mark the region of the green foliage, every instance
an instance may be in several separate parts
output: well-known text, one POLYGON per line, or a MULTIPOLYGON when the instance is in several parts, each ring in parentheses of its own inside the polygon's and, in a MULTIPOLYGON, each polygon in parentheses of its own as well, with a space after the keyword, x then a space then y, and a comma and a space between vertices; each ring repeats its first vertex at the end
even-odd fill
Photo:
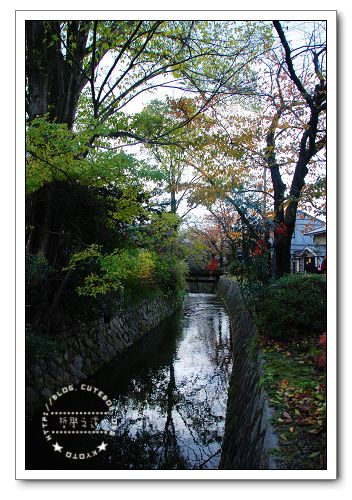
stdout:
POLYGON ((133 186, 126 186, 123 192, 119 198, 115 198, 114 203, 114 208, 111 213, 112 221, 114 222, 118 221, 122 221, 127 224, 133 224, 137 218, 142 218, 147 216, 147 212, 142 203, 143 199, 143 196, 140 191, 139 187, 133 186))
POLYGON ((244 290, 244 295, 249 297, 256 296, 257 290, 268 284, 271 278, 269 256, 266 252, 261 255, 255 255, 239 260, 236 256, 233 258, 229 267, 229 272, 237 278, 244 290))
MULTIPOLYGON (((28 248, 32 255, 27 255, 27 272, 26 303, 27 322, 36 324, 50 321, 54 328, 60 329, 65 321, 68 325, 77 320, 92 320, 105 314, 106 304, 114 298, 118 305, 121 287, 117 279, 110 281, 110 276, 102 279, 108 272, 101 261, 103 255, 121 250, 131 244, 135 224, 145 221, 144 194, 131 184, 131 188, 123 192, 117 187, 111 186, 103 187, 87 186, 77 183, 58 181, 49 185, 44 186, 27 196, 27 210, 33 211, 29 219, 41 224, 40 228, 28 224, 27 230, 30 235, 28 248), (50 245, 47 259, 40 256, 41 246, 43 208, 49 189, 55 194, 50 203, 51 224, 50 229, 50 245), (59 292, 61 296, 54 315, 50 305, 59 292), (94 290, 90 296, 76 294, 80 287, 86 292, 94 290), (103 292, 110 294, 102 300, 103 292), (53 270, 48 264, 48 260, 52 264, 53 270), (64 293, 60 292, 64 286, 64 293)), ((43 330, 51 329, 46 325, 43 330)), ((47 234, 44 230, 44 241, 47 234)))
POLYGON ((91 247, 73 255, 67 269, 73 270, 87 268, 96 268, 83 278, 83 284, 77 285, 77 293, 82 296, 97 297, 112 294, 128 302, 137 295, 141 295, 143 290, 158 288, 165 292, 184 288, 184 276, 188 267, 176 257, 165 253, 159 255, 154 251, 143 248, 130 247, 114 251, 108 254, 103 254, 95 244, 91 247))
MULTIPOLYGON (((91 127, 78 131, 69 130, 67 125, 49 121, 48 116, 35 118, 28 126, 26 137, 26 194, 31 194, 47 184, 59 181, 99 187, 111 185, 118 185, 134 208, 134 201, 136 197, 136 192, 141 191, 141 173, 147 171, 145 162, 139 161, 132 155, 121 151, 117 153, 113 150, 105 150, 104 147, 109 145, 108 140, 99 139, 95 144, 101 148, 89 149, 88 145, 93 135, 91 127)), ((95 133, 109 133, 103 126, 93 128, 95 133)))
POLYGON ((259 343, 258 335, 254 335, 250 340, 248 347, 248 350, 252 359, 255 361, 257 359, 258 353, 258 341, 259 343))
POLYGON ((185 276, 188 271, 188 267, 185 261, 178 259, 174 256, 166 255, 161 255, 156 259, 155 264, 155 276, 156 282, 166 293, 172 292, 176 292, 179 290, 184 290, 185 286, 185 276))
POLYGON ((29 285, 36 280, 42 281, 47 280, 51 269, 45 257, 39 254, 35 255, 26 254, 26 284, 29 285))
POLYGON ((112 292, 118 292, 122 294, 127 291, 131 291, 138 286, 141 282, 148 283, 151 279, 154 266, 153 257, 151 253, 145 250, 136 248, 131 248, 116 250, 108 254, 103 254, 98 246, 93 245, 86 249, 73 255, 67 268, 73 270, 88 264, 92 269, 92 264, 95 264, 96 272, 91 271, 84 279, 84 284, 77 287, 78 294, 96 297, 98 294, 103 295, 112 292))
POLYGON ((45 336, 41 335, 27 327, 26 332, 26 355, 27 359, 31 360, 39 360, 45 358, 55 357, 58 351, 58 346, 56 341, 45 336))
POLYGON ((262 289, 262 293, 256 303, 256 309, 259 326, 265 335, 271 338, 286 339, 297 338, 303 335, 312 334, 318 334, 326 330, 326 277, 321 275, 307 274, 293 274, 284 276, 271 285, 262 289))
POLYGON ((168 212, 164 212, 160 214, 152 214, 150 218, 150 223, 143 226, 138 233, 138 240, 142 246, 154 251, 159 254, 168 254, 179 258, 183 258, 184 254, 183 248, 179 236, 178 231, 180 223, 180 218, 175 214, 168 212))
POLYGON ((182 235, 185 255, 186 260, 190 268, 197 268, 202 269, 206 267, 209 263, 209 254, 211 253, 207 244, 198 237, 196 233, 190 230, 182 235))
POLYGON ((48 281, 53 270, 49 265, 45 257, 39 254, 35 255, 26 254, 26 269, 25 284, 26 304, 27 312, 40 301, 41 293, 43 287, 48 281))
POLYGON ((67 125, 58 123, 51 122, 45 117, 36 117, 28 127, 26 135, 26 149, 27 153, 26 164, 26 190, 29 194, 40 188, 45 184, 53 182, 56 180, 71 180, 86 177, 88 164, 87 160, 82 157, 82 155, 86 149, 86 138, 81 134, 76 134, 69 130, 67 125))
POLYGON ((151 138, 160 136, 172 128, 176 123, 172 123, 170 112, 170 108, 167 103, 167 102, 155 99, 143 108, 143 110, 135 115, 133 121, 133 126, 138 133, 142 136, 151 138))

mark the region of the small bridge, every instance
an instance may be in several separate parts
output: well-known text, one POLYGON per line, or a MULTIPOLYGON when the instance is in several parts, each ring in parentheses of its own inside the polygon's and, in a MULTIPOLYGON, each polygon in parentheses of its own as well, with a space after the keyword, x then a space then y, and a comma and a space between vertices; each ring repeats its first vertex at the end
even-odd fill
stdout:
POLYGON ((212 293, 218 280, 224 273, 222 270, 216 270, 212 271, 206 270, 190 270, 186 278, 187 285, 188 291, 193 292, 205 292, 212 293), (211 285, 207 287, 203 284, 211 285), (201 286, 198 285, 201 284, 201 286))

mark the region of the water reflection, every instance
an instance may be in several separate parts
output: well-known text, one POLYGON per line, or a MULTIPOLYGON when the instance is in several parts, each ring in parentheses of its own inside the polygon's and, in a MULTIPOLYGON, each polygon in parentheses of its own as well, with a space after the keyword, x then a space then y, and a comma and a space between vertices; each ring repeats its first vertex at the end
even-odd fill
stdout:
POLYGON ((114 400, 112 410, 100 426, 111 430, 108 447, 109 451, 105 456, 106 468, 131 469, 216 469, 220 459, 220 449, 224 428, 228 383, 231 367, 230 341, 228 316, 217 296, 206 294, 192 294, 187 296, 183 312, 165 323, 155 332, 129 350, 127 358, 110 365, 100 372, 94 380, 95 385, 104 389, 114 400))
MULTIPOLYGON (((28 469, 216 469, 220 460, 220 449, 224 428, 228 384, 231 368, 229 322, 227 314, 221 302, 214 294, 190 294, 186 298, 183 310, 162 323, 157 329, 146 336, 94 376, 84 382, 99 388, 113 400, 113 406, 106 418, 100 422, 99 427, 110 431, 110 435, 103 435, 108 445, 106 451, 92 460, 67 460, 61 453, 53 453, 51 444, 43 439, 40 416, 28 427, 26 434, 26 465, 28 469)), ((92 443, 92 437, 75 436, 75 449, 82 450, 92 443)), ((83 394, 75 393, 75 409, 81 409, 83 394)))

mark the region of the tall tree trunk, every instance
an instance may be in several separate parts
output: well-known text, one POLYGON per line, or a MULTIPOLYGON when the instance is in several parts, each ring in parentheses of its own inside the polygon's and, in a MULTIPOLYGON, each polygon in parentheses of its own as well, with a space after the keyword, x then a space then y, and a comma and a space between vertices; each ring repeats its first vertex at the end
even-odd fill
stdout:
MULTIPOLYGON (((90 22, 84 21, 71 21, 67 23, 66 40, 61 39, 61 26, 59 21, 26 21, 26 104, 29 122, 37 117, 46 115, 50 121, 66 124, 69 129, 73 127, 79 96, 88 79, 87 74, 83 71, 85 54, 90 22)), ((51 184, 46 184, 39 193, 34 193, 31 205, 32 212, 28 217, 31 227, 27 241, 27 251, 34 254, 41 253, 51 264, 58 250, 58 244, 56 232, 52 218, 52 207, 55 197, 55 186, 51 184), (35 198, 41 197, 39 201, 35 198)))
POLYGON ((177 210, 177 206, 176 195, 175 191, 172 189, 170 193, 170 205, 171 213, 172 213, 176 214, 177 210))
MULTIPOLYGON (((283 189, 279 167, 275 168, 275 134, 280 116, 285 109, 285 105, 282 100, 267 135, 267 162, 272 174, 275 200, 274 206, 276 221, 283 231, 280 235, 277 229, 275 239, 276 267, 276 277, 290 272, 291 248, 291 241, 295 226, 298 203, 305 183, 305 178, 308 172, 308 166, 310 161, 318 151, 324 147, 326 136, 318 140, 319 116, 326 111, 326 81, 318 62, 318 54, 314 52, 314 71, 318 82, 311 93, 307 91, 302 80, 297 74, 293 62, 292 53, 284 32, 279 21, 272 21, 279 36, 285 55, 285 61, 290 78, 302 96, 309 110, 309 118, 300 139, 298 159, 296 165, 285 212, 280 202, 280 198, 284 199, 285 193, 283 189)), ((325 49, 321 49, 322 54, 325 49)))
POLYGON ((36 116, 48 115, 49 120, 67 124, 69 128, 72 128, 76 112, 79 96, 88 79, 86 74, 82 70, 90 22, 71 21, 67 29, 66 56, 63 55, 63 42, 60 38, 60 21, 26 21, 26 67, 27 83, 26 102, 29 121, 33 120, 36 116), (69 51, 68 46, 72 47, 69 51))
POLYGON ((177 210, 176 189, 176 184, 177 186, 176 180, 175 169, 172 159, 170 163, 169 176, 170 200, 170 207, 171 213, 172 213, 176 214, 177 210))
POLYGON ((275 261, 275 268, 274 270, 276 279, 280 277, 291 272, 291 245, 292 235, 286 234, 275 235, 274 241, 275 261))
POLYGON ((289 233, 286 227, 284 206, 286 186, 282 179, 280 168, 276 159, 275 146, 275 135, 278 124, 284 108, 280 107, 274 116, 270 125, 266 138, 266 162, 269 168, 273 187, 274 199, 274 210, 275 216, 274 221, 275 225, 274 236, 274 274, 276 278, 290 272, 290 252, 292 233, 290 238, 289 233))

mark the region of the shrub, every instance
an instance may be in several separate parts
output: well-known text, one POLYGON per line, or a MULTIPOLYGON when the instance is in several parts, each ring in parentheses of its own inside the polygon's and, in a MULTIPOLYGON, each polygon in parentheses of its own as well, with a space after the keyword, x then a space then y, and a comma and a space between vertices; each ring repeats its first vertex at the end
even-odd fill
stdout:
POLYGON ((264 334, 270 337, 284 340, 288 339, 295 338, 301 335, 318 334, 326 330, 326 277, 321 275, 307 274, 295 274, 284 276, 271 285, 265 288, 260 300, 257 301, 256 306, 258 325, 264 334))
MULTIPOLYGON (((118 292, 122 294, 134 291, 140 287, 142 282, 147 285, 152 283, 154 267, 153 254, 147 250, 134 248, 126 248, 128 249, 117 250, 109 254, 103 255, 98 249, 96 255, 93 256, 96 260, 99 266, 97 272, 91 272, 85 277, 84 284, 76 289, 80 295, 92 296, 95 297, 100 294, 104 295, 113 292, 118 292)), ((85 256, 82 257, 83 252, 75 255, 76 259, 74 263, 72 258, 71 260, 70 267, 76 266, 76 262, 84 262, 85 256)))
POLYGON ((85 271, 84 281, 76 288, 78 295, 88 297, 98 298, 100 296, 106 297, 111 294, 128 302, 142 296, 149 290, 160 289, 164 292, 176 291, 184 288, 184 277, 188 266, 180 259, 167 253, 159 254, 151 250, 140 248, 128 248, 117 250, 109 254, 102 254, 99 248, 93 246, 72 256, 69 266, 65 269, 71 269, 79 272, 85 271))
POLYGON ((52 273, 52 269, 48 264, 47 260, 42 255, 36 255, 26 254, 26 267, 25 284, 26 306, 26 315, 27 321, 30 321, 33 315, 35 310, 41 303, 44 299, 45 288, 52 273))
POLYGON ((182 260, 180 260, 173 256, 165 255, 157 255, 155 261, 155 267, 154 271, 156 284, 165 292, 181 290, 185 289, 185 276, 188 270, 188 265, 182 260))
POLYGON ((29 360, 37 360, 50 358, 56 356, 58 351, 58 345, 56 341, 38 333, 34 331, 29 327, 26 327, 26 339, 25 343, 26 347, 26 358, 29 360))

